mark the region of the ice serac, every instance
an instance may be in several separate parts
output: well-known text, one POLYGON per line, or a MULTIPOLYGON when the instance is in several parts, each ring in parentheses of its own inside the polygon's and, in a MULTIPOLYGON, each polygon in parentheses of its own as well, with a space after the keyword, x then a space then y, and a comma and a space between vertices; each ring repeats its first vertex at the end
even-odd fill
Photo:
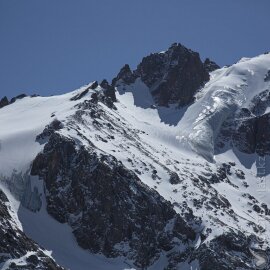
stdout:
POLYGON ((218 150, 221 150, 225 148, 226 144, 231 143, 234 148, 244 153, 251 154, 255 153, 261 156, 265 156, 269 155, 269 148, 270 144, 269 135, 269 123, 270 119, 269 112, 270 100, 269 96, 270 88, 270 84, 268 79, 270 60, 269 54, 265 54, 258 57, 239 62, 236 66, 244 65, 249 75, 244 78, 246 85, 245 91, 243 92, 244 100, 238 108, 222 125, 216 144, 218 150))
MULTIPOLYGON (((229 141, 234 142, 238 145, 240 150, 249 153, 254 152, 258 141, 258 136, 265 142, 262 131, 267 125, 267 113, 266 108, 268 108, 269 102, 268 91, 269 93, 269 82, 265 79, 270 62, 269 54, 249 59, 243 59, 230 67, 225 67, 212 73, 212 78, 196 96, 197 100, 188 109, 182 120, 179 124, 180 134, 179 138, 183 141, 187 141, 193 150, 206 158, 207 160, 212 161, 215 153, 215 145, 224 146, 224 141, 229 141), (221 137, 228 137, 226 139, 221 137)), ((266 137, 268 131, 266 127, 264 131, 266 137)))
POLYGON ((193 101, 195 92, 209 80, 209 71, 215 68, 214 62, 207 61, 206 64, 203 64, 198 53, 191 50, 178 43, 174 43, 167 51, 159 53, 155 53, 143 58, 135 71, 131 71, 128 65, 125 65, 113 81, 113 85, 117 86, 117 82, 121 81, 129 85, 129 84, 134 83, 136 78, 140 78, 147 85, 157 104, 161 106, 167 106, 170 104, 178 104, 182 106, 189 104, 193 101))

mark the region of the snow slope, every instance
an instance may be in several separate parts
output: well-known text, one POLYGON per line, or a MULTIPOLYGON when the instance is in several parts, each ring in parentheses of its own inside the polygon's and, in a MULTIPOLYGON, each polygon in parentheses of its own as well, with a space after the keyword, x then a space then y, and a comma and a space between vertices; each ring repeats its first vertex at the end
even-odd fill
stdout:
POLYGON ((269 82, 265 82, 264 78, 268 71, 270 66, 270 55, 267 54, 249 59, 246 58, 231 66, 223 68, 212 73, 212 78, 198 94, 196 102, 190 106, 178 126, 181 140, 189 143, 192 149, 212 162, 214 156, 214 142, 224 121, 237 110, 242 107, 247 107, 253 97, 269 87, 269 82))
MULTIPOLYGON (((158 157, 162 164, 167 164, 168 160, 181 160, 181 165, 173 164, 170 168, 176 167, 183 176, 186 168, 189 172, 188 176, 204 173, 201 167, 212 168, 226 162, 235 162, 239 168, 246 174, 247 188, 243 188, 243 183, 234 175, 230 176, 230 181, 238 186, 234 187, 225 183, 212 186, 231 203, 234 211, 243 221, 234 222, 230 217, 221 217, 221 221, 237 229, 244 227, 252 234, 252 230, 243 224, 248 221, 258 223, 260 215, 249 215, 250 207, 247 200, 243 198, 244 193, 249 193, 260 201, 269 205, 270 201, 268 199, 269 189, 263 196, 258 189, 258 181, 256 175, 256 156, 242 154, 241 162, 232 150, 214 157, 214 150, 215 140, 224 121, 236 111, 249 105, 253 97, 268 88, 270 83, 263 81, 270 67, 270 53, 249 59, 244 59, 229 67, 225 67, 216 71, 212 72, 210 81, 197 94, 197 100, 187 108, 182 116, 182 109, 166 108, 167 114, 179 115, 179 123, 170 126, 162 121, 157 109, 145 108, 135 99, 133 93, 145 87, 136 85, 127 86, 123 95, 121 85, 120 90, 118 110, 132 125, 146 131, 148 135, 143 135, 143 141, 147 142, 155 149, 162 150, 166 154, 158 157), (252 162, 250 170, 241 163, 244 158, 247 162, 252 162), (212 163, 207 163, 202 157, 212 163)), ((168 187, 168 182, 164 181, 169 176, 163 173, 162 180, 157 189, 161 195, 174 203, 181 202, 184 194, 179 195, 179 191, 174 194, 173 189, 168 187)), ((192 205, 192 199, 202 196, 201 192, 188 183, 187 186, 194 190, 189 204, 192 205)), ((205 209, 196 210, 198 216, 203 217, 208 224, 209 215, 205 209)), ((216 235, 222 232, 225 228, 219 228, 216 224, 216 235)), ((152 187, 151 180, 145 177, 145 182, 152 187)), ((268 221, 265 226, 269 230, 268 221)), ((151 101, 151 96, 146 97, 151 101)), ((148 104, 152 104, 149 100, 148 104)))
MULTIPOLYGON (((264 236, 265 243, 270 243, 270 223, 268 218, 253 211, 251 201, 244 194, 250 194, 260 202, 270 206, 269 189, 262 198, 257 190, 256 163, 256 156, 244 155, 244 159, 251 160, 251 168, 244 167, 232 150, 215 156, 215 140, 224 121, 234 112, 248 105, 254 96, 270 87, 268 82, 263 80, 270 67, 270 53, 249 59, 243 59, 234 65, 214 71, 211 75, 211 80, 197 93, 196 102, 186 108, 179 109, 175 106, 156 108, 147 87, 138 79, 135 83, 129 86, 119 86, 117 94, 116 110, 112 110, 102 103, 98 104, 106 112, 100 121, 105 124, 111 123, 116 130, 94 128, 91 118, 85 118, 84 124, 73 122, 77 105, 90 98, 92 93, 100 91, 100 87, 91 91, 79 100, 71 101, 72 97, 84 91, 89 85, 64 95, 48 97, 27 97, 1 109, 0 115, 0 139, 0 188, 8 189, 18 198, 19 191, 24 192, 23 186, 27 184, 18 181, 31 181, 31 190, 36 187, 42 199, 42 206, 40 212, 34 213, 16 204, 13 210, 26 234, 50 251, 59 264, 73 270, 100 269, 124 269, 132 266, 132 262, 126 262, 124 258, 108 259, 100 255, 94 255, 78 247, 71 233, 71 227, 59 223, 47 214, 42 182, 31 179, 25 180, 24 175, 28 175, 31 163, 44 146, 36 141, 36 136, 54 119, 60 120, 66 127, 58 132, 75 140, 80 144, 89 144, 77 134, 79 129, 102 153, 107 153, 114 156, 124 164, 128 169, 133 170, 144 183, 158 191, 165 199, 173 203, 177 212, 183 216, 183 202, 191 208, 196 216, 202 220, 202 226, 193 225, 198 232, 212 229, 205 241, 206 242, 231 229, 243 231, 247 234, 254 234, 254 227, 262 217, 265 224, 265 233, 257 233, 258 237, 264 236), (214 183, 211 187, 204 185, 211 173, 215 173, 221 164, 235 162, 228 182, 214 183), (212 198, 218 198, 221 202, 225 198, 230 202, 233 213, 225 212, 221 209, 210 210, 212 198), (174 185, 170 183, 171 172, 177 172, 181 181, 174 185), (238 168, 244 172, 247 186, 236 175, 238 168), (118 127, 123 128, 128 136, 123 136, 118 127), (195 201, 199 201, 202 206, 196 207, 195 201), (200 180, 202 175, 206 180, 200 180)), ((152 269, 163 269, 167 260, 162 256, 152 269)), ((181 269, 190 269, 190 265, 186 262, 181 269)), ((197 262, 193 262, 194 268, 197 262)))

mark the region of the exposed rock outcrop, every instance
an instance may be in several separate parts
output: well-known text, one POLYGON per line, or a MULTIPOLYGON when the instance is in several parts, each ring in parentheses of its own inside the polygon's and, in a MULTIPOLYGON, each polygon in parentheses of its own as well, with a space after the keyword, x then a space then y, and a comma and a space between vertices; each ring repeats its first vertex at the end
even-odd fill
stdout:
POLYGON ((270 81, 270 70, 268 70, 267 74, 265 76, 264 80, 265 82, 270 81))
POLYGON ((214 61, 212 61, 208 58, 206 58, 204 62, 204 68, 209 72, 211 72, 215 70, 220 68, 219 64, 218 66, 214 61))
POLYGON ((121 68, 121 69, 116 78, 113 79, 112 84, 113 86, 117 85, 115 84, 121 80, 124 83, 128 85, 134 83, 137 77, 130 68, 131 67, 127 64, 121 68))
POLYGON ((79 93, 70 99, 71 101, 75 101, 79 100, 85 96, 89 91, 91 89, 93 90, 94 89, 98 86, 98 82, 96 81, 94 82, 88 87, 83 91, 79 93))
POLYGON ((0 100, 0 109, 10 104, 9 103, 7 96, 6 98, 6 96, 4 97, 0 100))
POLYGON ((250 117, 243 119, 239 119, 237 122, 237 126, 232 138, 235 146, 242 152, 250 154, 255 152, 261 156, 265 155, 270 154, 270 113, 259 116, 251 115, 250 117))
POLYGON ((106 97, 111 99, 114 102, 116 102, 115 88, 111 85, 109 84, 107 80, 104 79, 100 84, 100 86, 104 89, 104 93, 106 97))
POLYGON ((224 146, 224 142, 232 141, 233 145, 242 152, 249 154, 256 153, 262 156, 270 154, 270 113, 266 111, 270 104, 270 92, 267 88, 266 90, 255 96, 250 102, 247 107, 241 108, 224 122, 219 135, 217 146, 222 148, 224 146))
POLYGON ((169 180, 170 183, 174 185, 177 184, 181 183, 181 181, 178 174, 175 172, 171 172, 169 180))
POLYGON ((173 206, 162 198, 157 192, 144 185, 134 173, 128 170, 112 156, 98 155, 94 149, 87 149, 83 147, 76 149, 75 142, 56 133, 51 136, 42 153, 37 156, 33 163, 31 174, 40 176, 46 184, 47 210, 54 218, 63 223, 67 222, 71 227, 79 245, 84 248, 96 253, 101 252, 107 256, 112 257, 122 255, 134 260, 136 265, 141 268, 148 266, 157 259, 161 251, 167 251, 178 246, 184 248, 184 242, 195 240, 195 233, 177 213, 173 210, 173 206), (178 244, 173 243, 177 237, 178 244))
POLYGON ((155 53, 143 58, 141 63, 140 63, 135 71, 131 71, 128 65, 125 65, 121 70, 115 79, 113 79, 113 85, 116 86, 119 81, 128 85, 134 82, 136 78, 140 78, 149 87, 150 91, 158 105, 165 106, 174 103, 184 106, 192 102, 196 91, 206 82, 209 80, 209 71, 211 71, 218 67, 215 63, 210 61, 202 62, 198 53, 191 50, 178 43, 174 43, 167 51, 159 53, 155 53))
POLYGON ((65 269, 56 264, 54 260, 50 257, 44 253, 44 250, 40 248, 37 244, 26 236, 17 226, 15 221, 12 217, 9 211, 9 202, 6 196, 0 188, 0 268, 4 263, 7 270, 16 269, 29 270, 33 269, 48 270, 63 270, 65 269))
MULTIPOLYGON (((0 109, 8 105, 13 103, 17 100, 19 99, 23 99, 23 98, 28 96, 25 94, 21 94, 17 96, 12 98, 11 98, 10 102, 6 96, 1 99, 0 102, 0 109)), ((35 95, 31 96, 34 97, 34 96, 35 95)))
MULTIPOLYGON (((255 268, 254 261, 254 257, 251 253, 250 245, 252 241, 252 237, 248 237, 241 232, 237 233, 233 231, 229 233, 223 234, 212 240, 211 240, 209 244, 202 244, 199 249, 195 251, 192 255, 192 259, 199 261, 200 267, 201 270, 217 269, 221 270, 242 269, 250 270, 255 268)), ((263 252, 267 258, 269 253, 269 249, 263 252)))
POLYGON ((10 103, 11 104, 15 102, 16 100, 25 98, 26 97, 28 96, 25 94, 19 94, 21 95, 17 95, 16 97, 11 98, 10 103))

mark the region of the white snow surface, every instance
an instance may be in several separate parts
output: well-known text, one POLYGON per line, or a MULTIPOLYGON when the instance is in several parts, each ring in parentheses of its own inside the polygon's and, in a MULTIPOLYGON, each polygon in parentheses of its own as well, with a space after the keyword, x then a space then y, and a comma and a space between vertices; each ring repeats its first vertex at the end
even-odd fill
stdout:
MULTIPOLYGON (((176 211, 181 213, 177 205, 185 201, 192 208, 194 198, 201 198, 205 197, 202 191, 191 183, 192 177, 206 174, 210 170, 214 171, 218 165, 224 162, 236 162, 236 167, 244 171, 248 187, 244 187, 242 182, 233 173, 229 180, 239 188, 226 183, 214 184, 210 193, 216 191, 230 202, 238 220, 227 214, 221 215, 221 210, 215 214, 203 207, 194 209, 194 214, 202 218, 205 229, 211 226, 212 232, 205 241, 209 241, 216 236, 231 228, 248 233, 255 233, 248 222, 258 223, 261 216, 253 212, 249 214, 251 207, 242 195, 248 193, 255 197, 258 201, 266 203, 270 209, 270 193, 268 186, 262 197, 257 187, 258 179, 256 175, 256 156, 240 154, 251 165, 249 168, 240 162, 234 151, 230 150, 214 157, 214 142, 222 124, 230 114, 242 107, 246 106, 254 96, 268 88, 270 83, 263 80, 265 75, 270 67, 270 53, 249 59, 246 58, 231 66, 222 68, 212 73, 210 81, 197 94, 197 100, 187 108, 179 109, 174 106, 167 108, 156 108, 147 87, 139 79, 132 85, 118 88, 116 111, 110 109, 103 104, 99 104, 113 121, 118 117, 128 130, 133 131, 135 135, 129 140, 116 133, 115 139, 107 143, 96 138, 108 135, 108 131, 100 131, 93 128, 91 119, 85 119, 88 124, 84 126, 80 125, 81 130, 94 144, 101 151, 114 156, 121 161, 129 169, 135 171, 141 180, 151 188, 155 189, 166 199, 174 203, 176 211), (182 182, 176 185, 169 184, 169 170, 177 172, 182 182), (152 172, 155 167, 159 179, 153 179, 152 172)), ((48 97, 27 97, 12 104, 0 109, 0 180, 8 178, 14 171, 25 173, 30 169, 31 163, 44 146, 34 140, 52 120, 56 118, 64 123, 76 112, 75 105, 89 98, 94 89, 81 99, 76 101, 70 101, 70 98, 86 89, 90 85, 86 85, 68 94, 48 97)), ((46 203, 43 196, 42 208, 39 212, 34 213, 20 206, 0 181, 1 186, 7 194, 12 203, 12 211, 16 222, 25 232, 29 236, 49 251, 58 263, 72 270, 100 269, 98 270, 130 269, 134 266, 123 258, 109 259, 101 255, 95 255, 79 248, 75 241, 68 225, 59 223, 49 216, 46 211, 46 203)), ((64 129, 59 132, 86 144, 74 131, 64 129)), ((265 228, 264 239, 270 244, 270 222, 265 219, 265 228)), ((161 256, 152 269, 163 269, 166 264, 166 259, 161 256)), ((181 269, 190 269, 191 265, 183 262, 181 269)), ((41 181, 38 189, 43 194, 41 181)), ((191 266, 196 267, 198 262, 193 262, 191 266)), ((200 245, 201 241, 199 238, 196 245, 200 245)))
POLYGON ((270 53, 249 59, 245 58, 230 67, 226 67, 213 72, 210 80, 205 86, 203 90, 198 93, 196 102, 190 106, 182 119, 178 125, 180 132, 179 136, 182 141, 188 142, 192 149, 209 160, 213 160, 214 156, 214 142, 219 132, 219 130, 224 120, 238 109, 249 104, 252 98, 269 87, 269 82, 265 82, 264 78, 270 66, 270 53))

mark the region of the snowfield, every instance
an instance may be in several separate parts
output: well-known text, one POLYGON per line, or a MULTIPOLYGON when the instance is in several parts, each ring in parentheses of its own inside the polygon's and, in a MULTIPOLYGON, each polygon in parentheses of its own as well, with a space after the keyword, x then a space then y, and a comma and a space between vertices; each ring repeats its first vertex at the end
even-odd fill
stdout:
MULTIPOLYGON (((36 137, 56 118, 66 127, 57 132, 75 140, 79 144, 88 145, 88 142, 78 135, 77 129, 94 144, 100 152, 109 154, 121 161, 129 169, 135 172, 144 183, 155 190, 174 205, 176 211, 183 216, 180 205, 184 202, 192 209, 195 216, 202 219, 203 226, 196 228, 197 232, 211 230, 206 240, 196 239, 194 244, 199 246, 204 242, 208 242, 229 229, 239 230, 247 234, 254 234, 254 225, 261 221, 264 225, 264 233, 257 232, 257 237, 263 237, 266 244, 270 245, 270 218, 253 211, 249 198, 244 194, 251 194, 258 202, 270 205, 270 192, 268 186, 262 195, 257 183, 263 180, 257 177, 256 154, 243 154, 231 149, 222 153, 215 154, 215 141, 225 120, 238 110, 248 107, 253 97, 270 87, 270 82, 263 79, 270 68, 270 53, 256 57, 241 59, 238 63, 212 72, 210 81, 196 95, 196 101, 188 107, 180 109, 176 106, 164 107, 156 107, 147 87, 138 78, 134 84, 117 87, 116 111, 101 103, 99 104, 106 113, 106 117, 100 121, 123 126, 129 136, 122 136, 117 130, 97 129, 92 125, 92 120, 86 117, 84 124, 70 122, 76 111, 76 106, 89 98, 92 93, 100 91, 100 87, 91 91, 79 100, 71 101, 72 97, 88 88, 90 84, 67 94, 48 97, 26 97, 0 109, 0 186, 8 196, 11 202, 11 212, 17 225, 30 237, 46 249, 59 264, 72 270, 101 269, 133 269, 132 263, 124 258, 109 259, 100 254, 92 254, 78 246, 70 228, 67 224, 60 224, 47 213, 42 180, 29 177, 32 162, 45 145, 36 141, 36 137), (210 172, 216 172, 221 163, 235 163, 228 182, 213 183, 210 188, 196 185, 196 179, 202 176, 208 178, 210 172), (42 204, 40 211, 33 212, 18 203, 27 191, 27 196, 40 196, 42 204), (208 202, 216 196, 221 200, 228 199, 234 214, 220 210, 212 211, 208 202), (180 183, 172 185, 169 180, 171 172, 177 172, 180 178, 180 183), (237 178, 239 168, 245 175, 245 180, 237 178), (196 207, 195 200, 202 202, 201 207, 196 207), (107 140, 112 134, 115 139, 107 140), (156 176, 152 177, 154 169, 156 176)), ((149 269, 162 270, 166 264, 166 258, 161 254, 160 259, 149 269)), ((198 261, 182 263, 180 268, 184 270, 198 267, 198 261)), ((29 207, 36 207, 36 200, 29 207)), ((266 157, 266 163, 270 158, 266 157)))

